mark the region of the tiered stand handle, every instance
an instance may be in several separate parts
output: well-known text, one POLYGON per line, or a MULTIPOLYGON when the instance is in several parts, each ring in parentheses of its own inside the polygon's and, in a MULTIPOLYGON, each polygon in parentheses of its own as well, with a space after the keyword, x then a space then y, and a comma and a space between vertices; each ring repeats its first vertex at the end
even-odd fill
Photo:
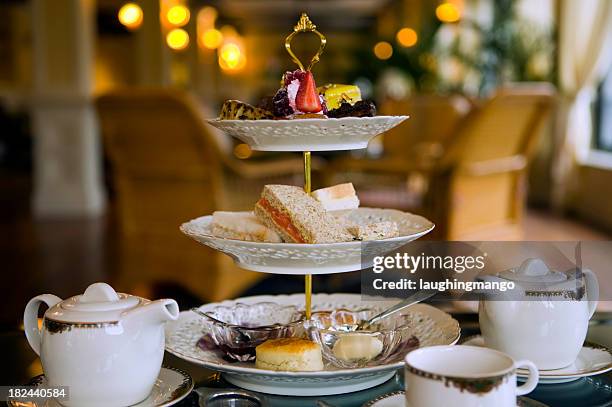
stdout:
MULTIPOLYGON (((208 123, 247 143, 253 150, 268 151, 302 152, 304 164, 304 190, 311 194, 311 152, 364 149, 373 137, 394 127, 405 120, 408 116, 376 116, 372 117, 348 117, 336 119, 318 118, 286 120, 209 120, 208 123)), ((266 243, 217 238, 210 231, 212 216, 203 216, 181 225, 181 231, 201 243, 231 256, 239 266, 249 270, 270 273, 305 275, 306 316, 310 318, 312 283, 312 274, 327 274, 359 270, 362 265, 361 247, 358 241, 307 245, 288 243, 266 243)), ((318 61, 326 43, 325 35, 318 32, 306 14, 302 14, 292 33, 285 40, 285 47, 290 56, 300 69, 310 70, 318 61), (318 51, 307 64, 303 64, 291 50, 291 41, 300 33, 314 33, 320 40, 318 51)), ((375 208, 361 208, 355 212, 356 216, 374 216, 396 222, 400 230, 400 237, 385 239, 378 249, 382 253, 387 253, 429 232, 434 226, 430 221, 416 215, 375 208)))

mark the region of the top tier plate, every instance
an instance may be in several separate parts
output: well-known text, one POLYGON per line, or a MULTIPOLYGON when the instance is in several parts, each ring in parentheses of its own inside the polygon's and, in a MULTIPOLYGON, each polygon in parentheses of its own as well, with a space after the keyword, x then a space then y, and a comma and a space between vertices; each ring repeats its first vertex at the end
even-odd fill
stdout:
POLYGON ((396 126, 408 118, 408 116, 376 116, 374 117, 356 117, 317 119, 269 120, 223 120, 217 119, 207 120, 208 123, 248 144, 253 150, 266 151, 331 151, 365 149, 372 138, 396 126))

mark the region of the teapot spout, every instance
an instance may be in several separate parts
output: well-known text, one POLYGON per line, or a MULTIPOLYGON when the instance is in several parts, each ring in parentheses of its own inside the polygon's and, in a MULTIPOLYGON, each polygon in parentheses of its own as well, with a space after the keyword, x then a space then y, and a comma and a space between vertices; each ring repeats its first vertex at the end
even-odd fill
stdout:
POLYGON ((126 314, 126 319, 130 320, 131 319, 135 321, 137 320, 144 323, 155 324, 160 324, 168 321, 172 321, 177 319, 179 315, 179 307, 175 300, 171 299, 161 299, 139 306, 126 314))

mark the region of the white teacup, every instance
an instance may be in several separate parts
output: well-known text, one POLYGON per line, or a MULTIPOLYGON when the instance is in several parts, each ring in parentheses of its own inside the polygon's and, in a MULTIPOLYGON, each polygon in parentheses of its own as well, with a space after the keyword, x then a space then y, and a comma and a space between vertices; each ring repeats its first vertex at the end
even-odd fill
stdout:
POLYGON ((478 407, 482 406, 517 407, 517 396, 529 393, 537 386, 539 375, 536 366, 530 361, 524 360, 515 362, 512 358, 501 352, 487 348, 459 345, 461 346, 435 346, 418 349, 409 353, 405 359, 406 407, 450 406, 459 407, 478 407), (517 387, 516 380, 516 370, 519 366, 529 369, 529 377, 526 383, 517 387))

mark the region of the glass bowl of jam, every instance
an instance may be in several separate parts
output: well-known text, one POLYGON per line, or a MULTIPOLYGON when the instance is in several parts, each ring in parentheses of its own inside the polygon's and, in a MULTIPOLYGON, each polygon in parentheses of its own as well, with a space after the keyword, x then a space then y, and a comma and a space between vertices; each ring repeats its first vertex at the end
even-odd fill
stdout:
POLYGON ((364 330, 358 329, 359 323, 368 319, 379 313, 379 310, 365 309, 353 310, 339 309, 332 311, 324 311, 314 312, 310 320, 304 323, 310 338, 321 346, 322 354, 325 361, 338 368, 352 368, 374 366, 402 361, 405 354, 419 346, 419 340, 414 334, 415 330, 411 318, 399 313, 388 317, 364 330))
POLYGON ((200 342, 212 344, 224 354, 225 359, 232 361, 249 362, 255 360, 255 347, 267 340, 272 339, 300 336, 304 333, 303 327, 304 315, 294 306, 281 305, 271 302, 262 302, 252 304, 236 303, 229 306, 218 306, 206 311, 195 308, 191 310, 202 317, 204 336, 200 342))

